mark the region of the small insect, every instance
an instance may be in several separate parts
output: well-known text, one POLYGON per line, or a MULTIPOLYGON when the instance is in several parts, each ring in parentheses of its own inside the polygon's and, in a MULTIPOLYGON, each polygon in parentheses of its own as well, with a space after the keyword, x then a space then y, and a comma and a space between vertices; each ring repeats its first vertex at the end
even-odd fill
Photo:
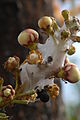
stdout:
POLYGON ((43 102, 48 102, 49 100, 49 96, 46 90, 42 89, 41 91, 37 90, 37 94, 38 94, 37 98, 41 98, 39 99, 43 102))
POLYGON ((22 68, 19 69, 21 73, 22 69, 22 68))

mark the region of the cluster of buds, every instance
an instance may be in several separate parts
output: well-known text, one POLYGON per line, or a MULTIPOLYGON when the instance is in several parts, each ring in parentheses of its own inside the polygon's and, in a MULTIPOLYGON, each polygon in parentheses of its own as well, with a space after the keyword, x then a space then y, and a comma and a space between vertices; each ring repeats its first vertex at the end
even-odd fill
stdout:
MULTIPOLYGON (((63 64, 66 57, 66 53, 69 55, 73 55, 75 52, 75 48, 72 44, 75 42, 80 42, 80 37, 75 34, 79 31, 80 25, 80 24, 79 20, 75 17, 71 17, 68 11, 67 10, 63 10, 62 13, 62 15, 64 19, 64 25, 60 28, 53 17, 45 16, 41 18, 38 22, 38 24, 39 28, 43 30, 49 37, 46 42, 46 43, 42 45, 39 43, 37 43, 38 41, 39 36, 37 32, 36 31, 31 29, 27 29, 20 33, 20 34, 18 37, 18 43, 19 41, 20 45, 25 46, 25 47, 30 49, 30 50, 29 54, 24 62, 21 67, 22 68, 22 72, 20 73, 21 79, 22 84, 26 82, 28 89, 30 84, 29 81, 29 76, 31 81, 31 86, 34 86, 32 85, 34 82, 36 87, 37 83, 38 81, 40 86, 40 84, 39 80, 42 80, 53 74, 54 77, 56 77, 64 79, 72 83, 78 82, 80 78, 80 73, 76 65, 73 64, 69 62, 70 63, 65 63, 64 67, 63 64), (39 63, 41 63, 40 65, 34 66, 39 63), (30 64, 30 68, 29 68, 29 64, 30 64), (28 72, 28 67, 29 69, 29 71, 28 72), (38 75, 41 74, 43 75, 38 75), (40 66, 41 64, 41 68, 40 66), (27 67, 27 71, 26 69, 27 67), (26 76, 25 74, 26 72, 26 76), (49 73, 50 72, 52 73, 49 73), (74 74, 75 73, 77 74, 74 74)), ((54 98, 59 94, 59 88, 55 85, 48 87, 48 90, 51 97, 54 98)), ((43 96, 43 92, 46 94, 44 90, 43 90, 39 92, 39 95, 43 96)), ((43 101, 45 101, 41 98, 43 97, 39 98, 43 101)), ((47 96, 46 97, 48 101, 48 96, 44 95, 47 96)))
POLYGON ((59 86, 58 88, 57 84, 53 84, 52 86, 46 86, 45 88, 48 92, 51 98, 54 99, 59 95, 59 86))
POLYGON ((49 100, 49 96, 53 99, 57 97, 59 94, 59 88, 55 83, 54 85, 53 79, 58 78, 60 79, 61 78, 71 83, 75 83, 79 81, 80 79, 80 72, 78 68, 75 64, 69 62, 66 58, 66 53, 69 55, 73 55, 75 52, 75 48, 72 44, 75 42, 80 42, 80 37, 76 34, 80 29, 80 24, 79 20, 75 17, 71 17, 68 11, 67 10, 63 10, 62 13, 62 15, 64 19, 64 25, 60 28, 56 22, 56 20, 52 17, 45 16, 41 18, 38 22, 38 26, 48 35, 48 38, 44 44, 42 44, 38 43, 39 35, 35 30, 31 29, 27 29, 21 32, 18 37, 18 41, 20 45, 29 49, 30 50, 29 53, 23 63, 23 64, 20 65, 20 60, 17 56, 11 57, 10 56, 6 62, 5 61, 4 68, 5 68, 15 76, 16 82, 15 90, 13 89, 11 85, 3 86, 3 81, 1 77, 0 80, 0 107, 5 106, 10 100, 10 103, 16 103, 27 104, 31 102, 35 102, 37 98, 38 99, 39 99, 43 102, 48 102, 49 100), (35 89, 38 87, 40 89, 35 89), (64 66, 63 64, 64 62, 64 66))
POLYGON ((70 31, 73 35, 74 34, 78 31, 80 30, 80 23, 79 19, 73 16, 74 17, 71 17, 69 12, 67 10, 63 10, 62 13, 63 18, 64 16, 65 23, 67 27, 70 31))
POLYGON ((30 50, 29 54, 24 62, 24 63, 28 62, 29 64, 33 64, 42 63, 42 55, 39 51, 38 49, 37 51, 37 45, 36 47, 38 40, 39 36, 37 32, 35 30, 31 29, 27 29, 25 30, 19 34, 18 38, 18 42, 21 43, 19 44, 25 47, 30 49, 31 51, 30 50))
POLYGON ((13 57, 9 57, 7 61, 5 62, 4 67, 6 69, 10 72, 14 72, 15 70, 19 68, 20 64, 20 60, 19 57, 15 56, 13 57))

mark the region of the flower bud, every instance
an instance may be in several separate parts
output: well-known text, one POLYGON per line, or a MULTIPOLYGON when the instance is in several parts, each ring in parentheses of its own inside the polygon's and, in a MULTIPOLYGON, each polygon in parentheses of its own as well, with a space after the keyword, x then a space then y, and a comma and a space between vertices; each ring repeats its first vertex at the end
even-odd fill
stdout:
POLYGON ((62 13, 63 18, 64 16, 64 20, 69 20, 69 11, 67 10, 63 10, 62 13))
POLYGON ((27 29, 23 31, 19 34, 18 39, 19 44, 23 46, 28 47, 32 45, 37 42, 37 41, 39 37, 39 35, 35 30, 31 29, 27 29))
POLYGON ((30 56, 30 60, 32 61, 38 59, 38 55, 36 53, 32 53, 30 56))
POLYGON ((9 71, 12 72, 15 70, 17 69, 15 68, 19 68, 20 61, 19 57, 15 56, 13 57, 9 57, 7 61, 5 62, 4 67, 5 68, 9 71))
POLYGON ((42 63, 42 55, 38 50, 34 51, 36 50, 32 50, 29 54, 28 58, 27 56, 27 61, 29 64, 33 64, 42 63))
POLYGON ((15 90, 13 89, 11 85, 6 85, 8 86, 3 86, 2 91, 2 95, 3 101, 6 100, 12 100, 15 94, 15 90))
POLYGON ((74 36, 79 30, 80 32, 80 20, 77 18, 73 16, 70 21, 68 27, 70 30, 72 34, 73 32, 74 36))
POLYGON ((8 88, 4 90, 4 96, 7 97, 11 94, 11 90, 8 88))
POLYGON ((73 83, 75 83, 79 81, 80 79, 80 72, 78 68, 75 64, 71 63, 69 63, 64 66, 65 78, 68 82, 73 83))
POLYGON ((35 101, 37 97, 37 93, 33 93, 35 94, 32 94, 30 98, 30 102, 35 102, 35 101))
POLYGON ((51 98, 54 99, 59 95, 59 86, 58 88, 57 84, 53 84, 52 86, 48 86, 44 88, 49 92, 47 93, 49 93, 51 98))
POLYGON ((71 45, 69 49, 67 54, 69 55, 73 55, 75 52, 75 47, 71 45))
POLYGON ((49 28, 52 24, 52 19, 50 17, 46 16, 42 17, 38 22, 38 26, 42 29, 45 30, 49 28))
POLYGON ((61 33, 61 39, 63 40, 67 39, 70 35, 70 32, 66 30, 63 30, 61 33))

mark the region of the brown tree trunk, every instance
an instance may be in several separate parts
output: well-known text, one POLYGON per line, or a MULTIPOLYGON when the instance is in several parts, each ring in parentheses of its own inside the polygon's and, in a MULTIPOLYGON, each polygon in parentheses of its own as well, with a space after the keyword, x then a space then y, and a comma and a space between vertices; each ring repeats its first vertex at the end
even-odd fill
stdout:
MULTIPOLYGON (((3 67, 1 66, 4 62, 9 56, 18 55, 22 61, 25 57, 26 52, 24 52, 24 49, 20 46, 19 45, 17 41, 17 37, 20 31, 24 30, 23 29, 31 27, 39 31, 38 28, 37 22, 40 17, 44 15, 52 15, 51 0, 14 0, 0 0, 0 71, 0 75, 3 75, 6 80, 5 84, 11 83, 14 86, 15 83, 13 79, 12 81, 12 76, 3 70, 3 67)), ((7 113, 12 116, 12 120, 65 120, 64 110, 64 106, 62 101, 61 90, 60 91, 60 95, 53 101, 51 100, 47 103, 46 104, 41 102, 40 101, 26 106, 22 105, 16 105, 12 107, 9 107, 9 109, 6 109, 7 113)), ((58 84, 60 87, 61 89, 61 85, 59 81, 58 84)))

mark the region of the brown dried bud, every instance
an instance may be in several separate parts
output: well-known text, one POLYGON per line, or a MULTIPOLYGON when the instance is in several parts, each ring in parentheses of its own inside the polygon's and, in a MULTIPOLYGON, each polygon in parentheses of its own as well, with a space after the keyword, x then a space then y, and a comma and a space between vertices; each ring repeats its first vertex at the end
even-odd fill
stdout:
POLYGON ((70 35, 70 32, 66 30, 63 30, 61 33, 61 39, 63 40, 67 39, 70 35))
POLYGON ((16 70, 18 67, 19 69, 20 61, 19 57, 15 56, 13 57, 9 57, 7 61, 5 62, 4 67, 6 69, 10 72, 12 72, 16 70))
POLYGON ((47 90, 53 100, 55 98, 59 95, 59 87, 55 84, 51 85, 53 86, 48 86, 47 90))
POLYGON ((12 100, 15 94, 15 90, 13 89, 11 85, 6 85, 8 86, 3 86, 2 91, 2 95, 3 101, 6 100, 12 100))
POLYGON ((72 45, 71 45, 67 53, 69 55, 73 55, 76 51, 75 47, 72 45))

